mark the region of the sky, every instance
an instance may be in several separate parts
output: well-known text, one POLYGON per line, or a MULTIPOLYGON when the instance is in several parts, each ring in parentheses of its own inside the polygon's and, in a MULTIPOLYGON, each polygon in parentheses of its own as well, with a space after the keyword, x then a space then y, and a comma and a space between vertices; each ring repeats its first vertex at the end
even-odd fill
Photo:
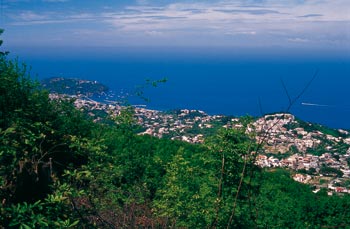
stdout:
POLYGON ((7 47, 92 47, 228 47, 255 48, 282 48, 306 50, 327 50, 345 54, 350 54, 350 0, 204 0, 200 1, 184 0, 55 0, 1 0, 0 28, 4 28, 5 32, 2 37, 7 47))

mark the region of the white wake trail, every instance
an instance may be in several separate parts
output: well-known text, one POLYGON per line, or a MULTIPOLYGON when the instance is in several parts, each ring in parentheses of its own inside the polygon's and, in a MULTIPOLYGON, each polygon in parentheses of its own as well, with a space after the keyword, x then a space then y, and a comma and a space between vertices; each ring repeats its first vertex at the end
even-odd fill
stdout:
POLYGON ((305 106, 310 106, 325 107, 329 107, 329 105, 322 104, 308 103, 302 102, 301 104, 305 106))

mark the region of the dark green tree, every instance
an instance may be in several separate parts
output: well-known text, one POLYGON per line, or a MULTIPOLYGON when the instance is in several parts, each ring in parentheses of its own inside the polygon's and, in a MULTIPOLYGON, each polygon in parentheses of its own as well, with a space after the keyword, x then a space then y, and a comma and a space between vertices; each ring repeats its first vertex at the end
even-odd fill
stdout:
POLYGON ((245 126, 249 124, 247 123, 240 129, 222 129, 219 133, 208 140, 207 144, 216 159, 216 172, 218 181, 217 190, 216 215, 213 225, 220 228, 224 227, 231 228, 233 227, 248 228, 253 226, 255 221, 253 212, 254 210, 254 197, 258 192, 258 186, 255 177, 259 175, 259 169, 254 165, 255 161, 256 151, 260 149, 253 139, 253 136, 248 136, 245 132, 245 126))
POLYGON ((89 122, 83 114, 75 109, 72 103, 66 100, 60 100, 54 101, 49 98, 48 92, 42 90, 40 86, 31 76, 25 65, 21 64, 16 60, 10 60, 6 52, 2 52, 0 56, 0 180, 0 199, 2 203, 0 210, 0 225, 7 227, 11 226, 25 228, 70 226, 78 224, 77 214, 71 206, 70 196, 75 195, 69 187, 63 183, 62 175, 64 171, 72 166, 80 166, 85 163, 90 149, 83 144, 89 137, 93 124, 89 122))
POLYGON ((216 188, 216 183, 217 181, 214 172, 214 161, 208 151, 203 151, 199 153, 192 152, 187 149, 180 147, 167 166, 166 173, 164 177, 164 186, 158 191, 156 200, 153 202, 158 216, 162 217, 170 221, 170 226, 175 227, 204 228, 210 226, 211 223, 215 214, 216 188))

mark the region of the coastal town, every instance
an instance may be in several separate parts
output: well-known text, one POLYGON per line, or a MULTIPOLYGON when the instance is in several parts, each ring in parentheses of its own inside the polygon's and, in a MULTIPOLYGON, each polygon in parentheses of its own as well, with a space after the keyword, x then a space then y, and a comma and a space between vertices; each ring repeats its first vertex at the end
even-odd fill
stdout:
MULTIPOLYGON (((348 131, 344 130, 336 130, 331 134, 327 134, 315 128, 314 124, 306 123, 302 123, 308 127, 306 128, 301 127, 300 121, 290 114, 282 113, 278 114, 266 115, 254 121, 247 129, 247 133, 255 133, 255 137, 257 142, 263 143, 263 153, 256 156, 256 164, 263 168, 283 168, 294 171, 293 179, 299 182, 312 185, 316 192, 324 188, 329 189, 329 194, 336 193, 350 193, 350 135, 348 131)), ((167 138, 184 141, 194 144, 200 144, 204 142, 205 137, 213 133, 219 128, 241 128, 240 118, 228 117, 221 115, 209 115, 203 111, 183 109, 179 110, 164 112, 145 108, 137 105, 134 109, 134 114, 135 120, 141 127, 140 136, 146 134, 160 138, 167 138)), ((119 115, 123 107, 117 104, 100 103, 90 99, 75 98, 75 106, 80 109, 87 109, 90 116, 94 118, 96 122, 101 120, 101 117, 95 114, 102 112, 106 114, 119 115)))
MULTIPOLYGON (((262 149, 256 156, 256 163, 259 167, 267 169, 283 168, 292 171, 294 181, 311 185, 316 193, 323 188, 328 190, 329 194, 338 193, 350 193, 350 133, 346 130, 332 129, 316 124, 308 123, 298 119, 291 114, 283 113, 276 113, 257 118, 251 118, 251 122, 246 129, 247 134, 254 137, 257 143, 262 145, 262 149)), ((207 136, 214 135, 219 128, 243 128, 241 118, 221 115, 211 115, 199 110, 180 109, 167 112, 149 109, 140 106, 131 106, 135 123, 140 126, 138 134, 183 141, 195 144, 202 144, 207 136)), ((75 107, 84 111, 96 122, 100 122, 111 117, 117 117, 126 107, 114 102, 109 101, 99 102, 85 96, 69 96, 74 99, 75 107)), ((50 94, 51 99, 61 98, 67 95, 57 94, 50 94)))
MULTIPOLYGON (((257 133, 262 132, 268 133, 265 146, 265 152, 270 152, 270 156, 259 154, 255 163, 263 168, 286 168, 296 172, 293 177, 295 181, 315 186, 314 192, 319 192, 321 188, 325 188, 329 190, 329 194, 335 193, 350 193, 350 141, 349 132, 344 130, 337 130, 338 136, 323 133, 315 128, 313 131, 307 131, 303 128, 299 127, 298 122, 292 114, 276 114, 272 115, 267 115, 259 119, 253 124, 256 128, 257 133), (290 156, 277 158, 278 155, 288 155, 290 156), (287 128, 293 126, 297 128, 287 128)), ((262 136, 258 134, 257 141, 263 141, 262 136)), ((311 127, 312 124, 305 124, 311 127)))

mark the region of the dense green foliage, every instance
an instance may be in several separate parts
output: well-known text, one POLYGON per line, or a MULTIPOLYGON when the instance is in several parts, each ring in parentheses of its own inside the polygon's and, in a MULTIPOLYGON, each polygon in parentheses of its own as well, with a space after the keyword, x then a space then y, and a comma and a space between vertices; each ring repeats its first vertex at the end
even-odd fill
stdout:
POLYGON ((253 143, 253 136, 247 136, 244 130, 223 129, 211 137, 202 145, 194 145, 182 142, 136 135, 134 130, 138 128, 135 123, 131 108, 126 108, 121 115, 112 119, 106 124, 96 124, 80 111, 76 110, 70 100, 50 100, 46 91, 41 90, 37 83, 31 79, 26 67, 12 60, 2 53, 0 59, 0 199, 0 228, 134 228, 138 227, 155 228, 179 227, 186 228, 300 228, 345 227, 350 225, 350 196, 338 197, 329 197, 322 191, 318 194, 313 194, 309 187, 292 181, 288 173, 280 170, 272 172, 262 171, 254 165, 254 155, 250 152, 258 150, 260 146, 253 143))
POLYGON ((44 79, 41 83, 45 89, 49 90, 51 92, 60 94, 77 95, 83 95, 91 97, 92 96, 98 96, 105 95, 109 91, 108 87, 95 81, 90 81, 71 78, 52 77, 54 78, 52 78, 44 79))
POLYGON ((262 228, 348 228, 350 224, 350 212, 346 209, 350 207, 350 196, 348 195, 342 197, 336 196, 328 197, 326 190, 322 190, 316 194, 312 193, 309 186, 290 181, 290 174, 286 171, 280 170, 276 170, 262 175, 262 183, 257 201, 258 226, 262 228))
POLYGON ((346 138, 348 135, 339 131, 340 130, 329 128, 327 127, 319 124, 311 123, 306 122, 300 119, 297 119, 298 122, 299 123, 295 125, 293 124, 286 125, 287 128, 298 128, 298 127, 302 128, 306 131, 308 132, 312 132, 319 131, 327 135, 330 135, 334 137, 341 137, 346 138))

